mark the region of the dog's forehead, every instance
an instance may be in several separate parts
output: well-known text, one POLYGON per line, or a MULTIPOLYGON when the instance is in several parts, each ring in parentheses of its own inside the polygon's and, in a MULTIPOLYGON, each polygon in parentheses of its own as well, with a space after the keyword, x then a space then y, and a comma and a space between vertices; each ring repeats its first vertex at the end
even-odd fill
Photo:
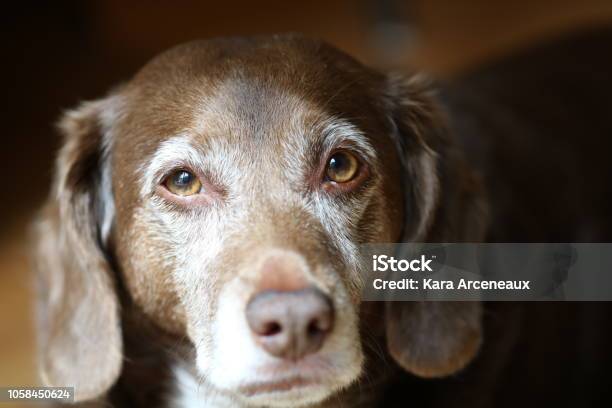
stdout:
POLYGON ((324 98, 336 93, 339 86, 344 85, 347 91, 360 89, 357 87, 347 87, 347 83, 354 85, 358 81, 363 89, 380 76, 343 52, 323 42, 293 35, 237 38, 206 40, 197 41, 177 46, 159 55, 141 69, 132 82, 136 87, 154 89, 162 96, 169 97, 173 89, 187 89, 195 86, 209 88, 230 78, 240 78, 280 87, 312 98, 313 102, 321 102, 318 97, 324 98))
POLYGON ((340 114, 357 117, 369 108, 376 108, 374 93, 380 89, 381 76, 340 51, 322 42, 295 36, 272 36, 267 37, 223 39, 193 42, 173 48, 154 59, 143 68, 126 87, 136 114, 150 123, 162 123, 168 126, 174 122, 197 115, 202 103, 215 97, 217 105, 223 101, 225 109, 232 108, 233 112, 254 115, 276 111, 283 104, 282 97, 288 95, 324 109, 331 114, 340 114))
POLYGON ((342 119, 367 134, 381 124, 371 123, 384 118, 374 113, 381 110, 374 93, 382 77, 343 53, 324 43, 295 36, 275 36, 250 39, 228 39, 194 42, 174 48, 156 58, 144 67, 125 88, 128 100, 123 128, 130 137, 119 137, 118 147, 126 152, 142 151, 141 157, 151 157, 163 142, 177 135, 191 134, 204 143, 207 138, 226 139, 245 149, 277 145, 285 141, 310 143, 309 137, 330 124, 330 118, 342 119))

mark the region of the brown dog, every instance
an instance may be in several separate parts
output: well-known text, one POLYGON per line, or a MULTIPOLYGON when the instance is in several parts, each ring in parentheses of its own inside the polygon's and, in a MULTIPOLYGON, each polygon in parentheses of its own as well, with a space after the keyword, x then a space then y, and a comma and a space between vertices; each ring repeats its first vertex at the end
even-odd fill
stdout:
POLYGON ((481 241, 486 212, 479 185, 446 132, 427 89, 418 78, 402 78, 373 71, 324 43, 290 35, 194 42, 174 48, 148 63, 133 79, 103 99, 87 103, 66 114, 60 125, 66 140, 57 160, 55 184, 41 221, 37 224, 40 298, 41 375, 46 385, 76 386, 76 401, 106 400, 119 405, 220 406, 349 406, 372 400, 375 394, 364 391, 364 364, 368 340, 384 334, 390 355, 406 370, 423 377, 445 376, 463 368, 477 352, 480 342, 480 306, 476 303, 388 303, 384 309, 360 304, 359 244, 375 242, 421 241, 481 241), (148 395, 144 385, 154 383, 157 388, 148 395))

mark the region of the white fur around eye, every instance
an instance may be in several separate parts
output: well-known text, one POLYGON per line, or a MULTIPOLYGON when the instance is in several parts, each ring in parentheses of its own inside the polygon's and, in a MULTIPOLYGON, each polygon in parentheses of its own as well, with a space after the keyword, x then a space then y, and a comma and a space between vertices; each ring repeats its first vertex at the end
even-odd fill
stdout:
POLYGON ((195 147, 190 138, 185 135, 180 135, 169 139, 162 142, 151 158, 141 167, 140 172, 142 175, 143 183, 140 191, 141 197, 145 198, 154 192, 157 185, 161 183, 169 170, 184 167, 195 169, 203 169, 205 166, 205 156, 201 150, 195 147))

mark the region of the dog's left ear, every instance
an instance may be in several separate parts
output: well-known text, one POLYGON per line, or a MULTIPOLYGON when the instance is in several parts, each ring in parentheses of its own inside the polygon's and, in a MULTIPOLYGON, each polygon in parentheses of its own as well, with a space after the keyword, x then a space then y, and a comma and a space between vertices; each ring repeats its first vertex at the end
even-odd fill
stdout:
MULTIPOLYGON (((442 243, 465 242, 481 242, 484 238, 487 212, 480 181, 467 165, 461 152, 454 143, 432 93, 430 84, 423 78, 416 76, 405 78, 398 76, 389 76, 385 96, 393 123, 395 139, 403 162, 404 218, 403 242, 435 242, 442 243)), ((467 365, 477 353, 481 342, 481 306, 479 302, 405 302, 393 301, 386 304, 386 330, 387 344, 391 355, 404 369, 423 377, 439 377, 453 374, 467 365)))
POLYGON ((35 266, 38 286, 38 325, 41 378, 45 386, 70 386, 75 388, 75 403, 101 397, 118 378, 122 365, 123 345, 114 273, 105 245, 112 226, 114 207, 111 190, 109 156, 110 140, 110 122, 114 120, 117 98, 110 97, 103 100, 83 104, 79 109, 66 113, 59 126, 64 136, 64 143, 57 159, 54 186, 46 206, 35 228, 36 240, 35 266))

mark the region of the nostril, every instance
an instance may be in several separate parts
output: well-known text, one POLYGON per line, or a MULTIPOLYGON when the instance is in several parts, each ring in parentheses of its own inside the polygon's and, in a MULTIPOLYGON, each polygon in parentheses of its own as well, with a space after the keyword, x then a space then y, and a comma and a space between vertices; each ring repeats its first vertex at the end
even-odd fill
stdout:
POLYGON ((310 321, 307 327, 307 333, 309 337, 321 334, 327 332, 330 328, 330 324, 326 319, 316 318, 310 321))
POLYGON ((282 332, 282 327, 280 323, 276 322, 269 322, 263 325, 263 327, 259 334, 262 336, 273 336, 278 334, 282 332))
POLYGON ((321 331, 317 320, 314 320, 310 322, 307 328, 307 333, 310 337, 311 336, 315 335, 321 331))

